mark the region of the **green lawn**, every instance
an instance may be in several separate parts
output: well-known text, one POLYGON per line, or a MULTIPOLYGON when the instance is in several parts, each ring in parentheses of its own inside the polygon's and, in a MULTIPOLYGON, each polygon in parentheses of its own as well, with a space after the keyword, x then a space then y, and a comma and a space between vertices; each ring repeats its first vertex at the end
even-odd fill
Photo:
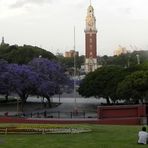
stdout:
POLYGON ((148 147, 148 145, 138 145, 137 142, 137 134, 138 132, 141 128, 141 126, 115 126, 105 125, 107 126, 101 125, 78 125, 78 126, 92 129, 92 132, 88 133, 74 134, 59 134, 39 135, 0 135, 0 148, 131 148, 148 147))

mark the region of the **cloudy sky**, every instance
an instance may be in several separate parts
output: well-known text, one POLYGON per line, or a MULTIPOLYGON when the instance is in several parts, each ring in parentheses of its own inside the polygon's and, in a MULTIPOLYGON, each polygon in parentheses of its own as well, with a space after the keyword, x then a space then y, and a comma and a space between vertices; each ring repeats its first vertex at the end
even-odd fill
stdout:
MULTIPOLYGON (((80 53, 81 55, 85 53, 84 33, 85 25, 85 20, 87 9, 89 5, 89 0, 0 0, 0 39, 3 35, 5 38, 5 42, 12 44, 16 44, 21 45, 26 44, 41 47, 54 53, 61 52, 63 53, 68 50, 73 49, 73 44, 74 25, 76 29, 76 48, 80 53)), ((139 49, 148 49, 148 0, 92 0, 92 4, 95 10, 96 22, 98 32, 97 37, 98 50, 97 48, 98 55, 112 55, 114 50, 120 45, 131 49, 131 47, 139 49)))

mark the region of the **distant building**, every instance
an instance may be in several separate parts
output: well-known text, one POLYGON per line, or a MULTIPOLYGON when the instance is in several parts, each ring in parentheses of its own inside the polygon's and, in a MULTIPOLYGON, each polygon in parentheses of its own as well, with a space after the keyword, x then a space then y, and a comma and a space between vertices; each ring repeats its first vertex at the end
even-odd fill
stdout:
POLYGON ((114 55, 117 56, 121 55, 122 54, 127 54, 128 52, 128 50, 126 48, 119 45, 119 47, 114 51, 114 55))
POLYGON ((79 56, 79 52, 74 50, 69 50, 71 51, 66 51, 65 53, 65 57, 74 57, 74 55, 77 56, 79 56))

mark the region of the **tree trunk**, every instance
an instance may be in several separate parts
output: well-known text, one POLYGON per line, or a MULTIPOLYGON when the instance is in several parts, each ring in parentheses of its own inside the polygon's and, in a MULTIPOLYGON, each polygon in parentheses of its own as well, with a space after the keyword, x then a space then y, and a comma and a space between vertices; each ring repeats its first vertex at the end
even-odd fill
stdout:
POLYGON ((23 100, 25 99, 21 99, 21 109, 22 113, 24 110, 24 106, 26 101, 23 100))
POLYGON ((6 102, 8 102, 8 94, 6 94, 5 97, 6 102))
POLYGON ((47 97, 46 98, 48 101, 48 107, 51 108, 52 106, 51 102, 50 97, 45 96, 47 97))
POLYGON ((106 97, 107 104, 111 104, 110 103, 109 97, 106 97))
POLYGON ((23 113, 24 109, 24 106, 26 102, 28 95, 22 95, 20 96, 21 100, 21 110, 23 113))

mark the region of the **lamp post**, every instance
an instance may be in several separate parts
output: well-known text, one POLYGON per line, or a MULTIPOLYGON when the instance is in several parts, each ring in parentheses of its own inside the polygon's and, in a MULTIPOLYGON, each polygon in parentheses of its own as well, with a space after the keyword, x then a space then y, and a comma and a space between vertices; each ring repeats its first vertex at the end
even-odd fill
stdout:
POLYGON ((128 59, 127 67, 130 67, 130 58, 131 56, 129 54, 128 59))
POLYGON ((19 101, 20 101, 18 97, 15 97, 15 98, 17 101, 17 107, 16 112, 17 110, 17 117, 19 114, 19 101))
POLYGON ((136 54, 137 59, 137 63, 139 66, 140 62, 140 59, 139 54, 136 54))
POLYGON ((77 110, 76 97, 76 56, 75 52, 76 54, 75 50, 76 46, 75 48, 75 26, 74 29, 74 79, 73 77, 74 83, 74 111, 76 114, 77 110))

